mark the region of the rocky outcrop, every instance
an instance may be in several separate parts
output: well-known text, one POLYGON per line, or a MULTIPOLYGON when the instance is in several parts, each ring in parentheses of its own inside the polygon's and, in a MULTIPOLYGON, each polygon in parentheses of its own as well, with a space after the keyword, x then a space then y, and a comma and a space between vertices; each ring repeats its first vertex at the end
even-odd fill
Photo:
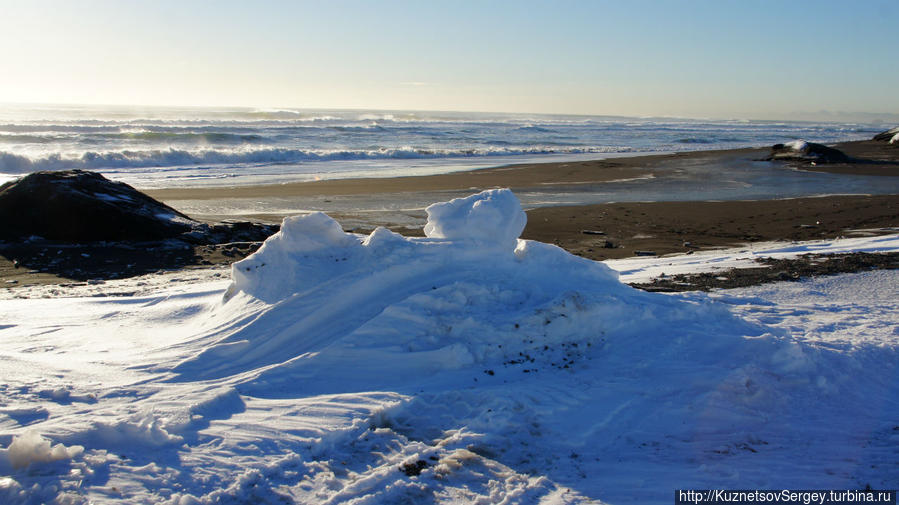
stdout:
POLYGON ((879 141, 884 141, 899 145, 899 127, 897 127, 880 133, 874 136, 872 140, 879 141))
POLYGON ((125 183, 110 181, 98 173, 81 170, 37 172, 0 186, 0 239, 9 240, 38 236, 48 240, 67 242, 122 241, 158 240, 174 237, 190 231, 197 222, 174 209, 136 190, 125 183))
POLYGON ((110 181, 98 173, 81 170, 51 172, 36 172, 0 187, 0 240, 14 241, 35 237, 54 242, 69 243, 158 241, 168 239, 177 239, 194 244, 220 244, 234 242, 260 242, 279 230, 278 226, 242 221, 229 221, 213 224, 201 223, 121 182, 110 181))
POLYGON ((770 155, 764 160, 786 160, 816 163, 845 163, 850 161, 849 157, 841 151, 821 144, 807 142, 799 140, 772 146, 770 155))
POLYGON ((52 274, 60 278, 78 281, 129 277, 166 269, 181 268, 191 265, 207 265, 229 263, 253 253, 267 237, 278 231, 279 226, 242 221, 228 221, 210 224, 197 221, 123 183, 111 181, 97 173, 79 170, 55 172, 36 172, 0 187, 0 270, 4 259, 14 268, 32 274, 52 274))

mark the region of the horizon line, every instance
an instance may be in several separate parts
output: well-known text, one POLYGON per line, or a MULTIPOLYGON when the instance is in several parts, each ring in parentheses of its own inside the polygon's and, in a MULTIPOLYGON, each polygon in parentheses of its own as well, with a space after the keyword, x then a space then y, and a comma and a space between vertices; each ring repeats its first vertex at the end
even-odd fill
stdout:
MULTIPOLYGON (((0 107, 11 106, 54 106, 164 109, 242 109, 260 111, 326 111, 330 110, 343 111, 409 112, 432 113, 453 113, 519 115, 558 116, 627 118, 632 119, 677 119, 699 121, 754 121, 771 122, 778 121, 832 123, 858 122, 860 119, 796 119, 788 117, 707 116, 665 115, 637 115, 615 114, 547 112, 522 112, 461 109, 410 109, 375 107, 339 106, 316 107, 312 106, 281 106, 215 105, 151 104, 79 102, 42 102, 20 101, 0 101, 0 107)), ((817 111, 795 111, 793 115, 800 116, 813 115, 872 116, 865 121, 899 122, 899 112, 833 111, 824 109, 817 111)))

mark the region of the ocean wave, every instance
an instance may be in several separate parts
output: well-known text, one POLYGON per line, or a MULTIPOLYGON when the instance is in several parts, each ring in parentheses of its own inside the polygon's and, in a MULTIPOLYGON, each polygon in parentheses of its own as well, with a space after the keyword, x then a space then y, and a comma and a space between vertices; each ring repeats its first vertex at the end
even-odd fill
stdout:
POLYGON ((73 124, 30 123, 28 124, 6 124, 0 125, 0 132, 17 133, 50 133, 54 132, 75 133, 117 132, 121 130, 121 126, 105 124, 103 125, 73 124))
POLYGON ((82 129, 60 128, 54 131, 35 127, 22 130, 34 130, 27 133, 10 133, 0 131, 0 142, 7 143, 33 143, 44 144, 61 141, 88 143, 96 143, 121 141, 167 143, 220 144, 255 143, 265 140, 266 136, 256 133, 237 133, 218 131, 193 131, 180 128, 174 128, 147 130, 126 130, 99 128, 90 127, 86 132, 82 129))
POLYGON ((518 131, 530 132, 545 133, 555 133, 556 130, 542 126, 534 125, 530 124, 526 124, 517 128, 518 131))
POLYGON ((26 134, 0 134, 0 143, 32 144, 47 144, 60 141, 60 135, 56 134, 35 135, 35 134, 30 135, 26 134))
POLYGON ((689 144, 713 144, 717 142, 715 139, 705 138, 694 138, 682 138, 677 140, 676 143, 689 144))
POLYGON ((329 129, 342 132, 363 132, 367 133, 372 132, 383 132, 388 130, 380 125, 376 123, 372 124, 360 125, 350 125, 346 126, 338 125, 326 127, 329 129))
POLYGON ((50 153, 36 158, 8 152, 0 151, 0 173, 26 173, 44 170, 128 168, 172 167, 205 165, 230 166, 257 164, 275 164, 329 161, 345 161, 379 159, 413 159, 562 154, 576 154, 630 152, 635 150, 628 147, 569 147, 534 146, 530 147, 499 147, 448 149, 418 148, 409 147, 388 149, 356 150, 300 150, 279 148, 250 150, 213 150, 191 151, 174 149, 160 150, 97 152, 90 151, 79 154, 50 153))
POLYGON ((258 142, 264 139, 263 135, 253 134, 241 134, 218 132, 188 132, 166 131, 128 131, 116 133, 102 134, 102 137, 112 140, 118 139, 157 142, 181 142, 204 143, 235 143, 258 142))

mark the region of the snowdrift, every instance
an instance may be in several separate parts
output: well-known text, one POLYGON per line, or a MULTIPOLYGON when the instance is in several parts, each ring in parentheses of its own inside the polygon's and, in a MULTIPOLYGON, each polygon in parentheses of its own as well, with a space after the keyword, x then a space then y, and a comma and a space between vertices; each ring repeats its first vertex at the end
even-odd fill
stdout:
MULTIPOLYGON (((133 295, 3 301, 11 323, 0 327, 0 368, 9 382, 0 389, 0 473, 0 503, 220 504, 226 503, 670 503, 672 488, 894 489, 899 388, 897 273, 882 271, 737 291, 667 295, 633 290, 605 265, 575 257, 556 247, 518 239, 526 220, 518 201, 509 190, 494 190, 428 207, 427 237, 409 239, 379 228, 366 237, 345 232, 324 213, 292 218, 253 255, 233 265, 231 279, 169 286, 174 277, 156 276, 159 284, 133 295)), ((677 258, 653 258, 657 269, 677 267, 677 258)))
POLYGON ((488 378, 514 369, 518 374, 569 368, 597 347, 622 354, 650 348, 661 350, 691 328, 727 327, 733 336, 703 343, 708 348, 732 345, 746 335, 761 335, 766 329, 734 319, 722 307, 706 303, 690 303, 636 290, 619 282, 617 273, 603 264, 576 257, 556 246, 518 239, 527 219, 518 201, 509 190, 493 190, 429 207, 425 238, 407 238, 379 227, 366 238, 344 232, 336 221, 321 213, 285 219, 280 232, 268 239, 258 252, 232 266, 232 280, 221 311, 234 322, 210 335, 212 346, 176 367, 179 381, 241 376, 241 393, 266 396, 335 393, 366 390, 413 391, 443 371, 442 382, 455 371, 487 373, 488 378))

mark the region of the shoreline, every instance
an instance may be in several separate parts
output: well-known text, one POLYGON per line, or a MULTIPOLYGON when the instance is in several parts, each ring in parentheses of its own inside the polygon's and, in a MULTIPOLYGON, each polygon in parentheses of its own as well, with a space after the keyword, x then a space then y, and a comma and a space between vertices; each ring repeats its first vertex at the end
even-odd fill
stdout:
MULTIPOLYGON (((497 187, 507 187, 513 190, 525 190, 540 187, 565 187, 607 183, 648 177, 661 170, 670 170, 673 163, 705 163, 726 164, 735 160, 749 162, 762 160, 771 150, 766 147, 748 147, 736 149, 707 150, 616 156, 583 161, 555 161, 512 164, 432 175, 418 175, 376 178, 353 178, 236 186, 194 187, 179 187, 148 189, 143 192, 160 200, 205 200, 227 198, 250 198, 310 196, 365 195, 376 193, 395 193, 486 189, 497 187)), ((899 149, 882 142, 863 140, 832 144, 859 162, 811 165, 782 162, 784 166, 804 171, 849 175, 861 175, 899 177, 899 149)))
MULTIPOLYGON (((662 254, 685 253, 698 248, 733 247, 752 242, 778 240, 797 241, 839 237, 850 229, 888 229, 899 227, 899 190, 880 195, 851 193, 726 200, 661 200, 646 202, 617 201, 604 203, 529 205, 522 200, 528 214, 528 224, 521 238, 553 243, 583 257, 599 261, 632 256, 636 250, 662 254), (585 235, 582 231, 602 231, 603 235, 585 235)), ((503 186, 522 193, 552 192, 576 196, 625 179, 638 180, 679 173, 697 165, 710 168, 701 173, 713 178, 736 164, 755 163, 769 154, 769 148, 745 148, 644 155, 587 161, 520 164, 439 175, 372 179, 348 179, 249 187, 154 190, 147 193, 177 208, 180 199, 198 201, 220 199, 304 198, 339 221, 348 230, 366 233, 381 225, 407 235, 420 235, 426 216, 423 209, 354 210, 347 204, 381 195, 378 203, 392 199, 408 202, 411 208, 421 195, 445 199, 503 186)), ((834 144, 858 162, 826 165, 791 162, 774 162, 785 176, 806 172, 865 176, 878 175, 890 181, 899 180, 899 148, 878 141, 853 141, 834 144)), ((280 214, 260 210, 239 215, 243 217, 277 223, 288 213, 280 214)), ((690 184, 702 184, 703 180, 690 180, 690 184)))

